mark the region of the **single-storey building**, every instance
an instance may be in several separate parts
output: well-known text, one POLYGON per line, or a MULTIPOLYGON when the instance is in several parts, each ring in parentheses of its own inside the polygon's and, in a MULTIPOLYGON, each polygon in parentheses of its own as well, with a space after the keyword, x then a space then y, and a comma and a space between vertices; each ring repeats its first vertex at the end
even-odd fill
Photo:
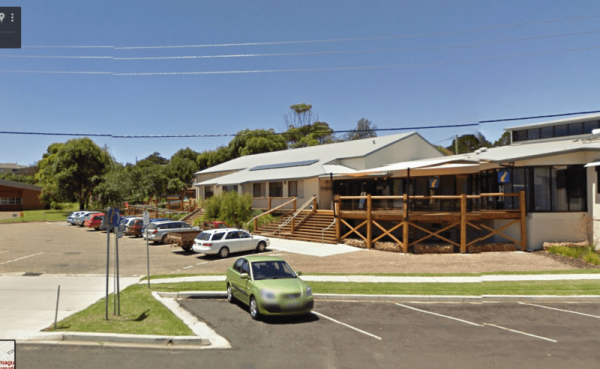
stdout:
MULTIPOLYGON (((524 240, 528 249, 540 249, 545 241, 577 241, 588 240, 599 244, 600 234, 600 114, 571 118, 506 128, 512 138, 509 146, 480 149, 472 153, 423 160, 401 161, 389 165, 352 172, 336 174, 333 178, 334 194, 342 196, 358 196, 362 194, 402 196, 406 194, 411 198, 409 210, 415 212, 446 213, 461 212, 461 202, 455 197, 466 193, 470 211, 490 210, 480 223, 472 223, 464 226, 472 233, 490 229, 498 230, 511 221, 502 212, 513 214, 521 207, 519 196, 508 196, 524 191, 524 202, 526 234, 521 238, 522 229, 517 226, 503 229, 503 233, 516 240, 524 240), (489 214, 503 215, 495 218, 489 214)), ((373 209, 403 209, 402 199, 373 201, 373 209)), ((341 202, 341 209, 360 209, 355 199, 341 202)), ((497 234, 486 238, 486 242, 495 242, 505 238, 497 234)), ((461 235, 447 233, 446 238, 455 240, 461 235)), ((470 237, 476 241, 483 238, 481 232, 470 237)))
POLYGON ((250 194, 253 198, 253 207, 264 209, 269 208, 268 201, 271 209, 286 202, 296 196, 299 207, 315 195, 319 209, 332 209, 333 196, 331 182, 332 176, 341 173, 351 173, 395 162, 438 157, 444 156, 418 133, 413 132, 316 146, 243 156, 195 173, 197 194, 197 199, 205 199, 225 191, 236 191, 242 194, 250 194))
POLYGON ((35 210, 40 210, 45 208, 45 205, 40 201, 39 197, 43 188, 41 187, 14 181, 0 180, 0 211, 12 211, 35 210))
POLYGON ((7 173, 5 172, 14 173, 19 173, 26 169, 28 167, 14 163, 0 163, 0 173, 7 173))

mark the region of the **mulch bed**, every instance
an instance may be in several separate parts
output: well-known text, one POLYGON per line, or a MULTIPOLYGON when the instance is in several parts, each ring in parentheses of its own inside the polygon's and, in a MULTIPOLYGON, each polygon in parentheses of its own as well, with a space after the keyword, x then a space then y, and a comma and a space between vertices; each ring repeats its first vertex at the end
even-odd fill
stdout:
POLYGON ((536 251, 531 254, 536 255, 549 258, 569 266, 580 269, 600 269, 600 266, 593 265, 588 263, 583 260, 569 257, 561 255, 547 253, 546 251, 539 250, 541 251, 536 251))
POLYGON ((467 251, 470 253, 493 252, 513 252, 517 250, 516 244, 512 243, 487 243, 483 244, 477 244, 468 246, 467 251))
MULTIPOLYGON (((403 252, 403 251, 400 245, 394 242, 380 242, 378 241, 373 243, 373 249, 382 251, 399 252, 403 252)), ((342 240, 342 243, 348 245, 361 248, 367 248, 366 241, 359 239, 351 239, 345 238, 347 239, 342 240)))
POLYGON ((418 254, 445 254, 454 252, 454 246, 450 244, 418 244, 414 246, 414 252, 418 254))

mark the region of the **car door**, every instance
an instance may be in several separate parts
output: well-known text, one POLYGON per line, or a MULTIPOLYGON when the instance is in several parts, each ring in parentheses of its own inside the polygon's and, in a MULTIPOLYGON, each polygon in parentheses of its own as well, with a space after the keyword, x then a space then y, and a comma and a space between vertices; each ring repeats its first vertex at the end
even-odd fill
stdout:
POLYGON ((238 259, 233 266, 233 271, 228 276, 230 284, 232 288, 232 294, 241 301, 243 301, 245 292, 245 286, 241 282, 240 276, 242 268, 242 265, 245 259, 238 259))
POLYGON ((241 251, 241 245, 240 243, 241 241, 239 237, 238 231, 229 231, 225 237, 226 244, 230 251, 231 252, 237 252, 241 251))
POLYGON ((256 245, 255 246, 252 238, 251 235, 246 232, 242 231, 238 231, 238 233, 240 240, 240 251, 247 251, 255 249, 256 245))
POLYGON ((246 273, 249 277, 245 279, 240 279, 240 286, 243 291, 242 301, 246 303, 247 304, 249 304, 250 286, 250 265, 247 259, 243 259, 243 261, 241 269, 241 274, 239 275, 246 273))

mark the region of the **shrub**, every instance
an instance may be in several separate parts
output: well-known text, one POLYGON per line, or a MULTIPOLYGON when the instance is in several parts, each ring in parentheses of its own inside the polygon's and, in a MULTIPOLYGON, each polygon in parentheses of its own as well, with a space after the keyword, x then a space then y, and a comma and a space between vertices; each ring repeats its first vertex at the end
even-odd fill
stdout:
POLYGON ((600 265, 600 255, 594 252, 587 253, 589 254, 584 255, 583 260, 589 263, 596 265, 600 265))
MULTIPOLYGON (((279 221, 280 217, 274 216, 272 214, 268 214, 266 215, 261 217, 257 219, 257 224, 259 228, 267 224, 274 222, 279 221)), ((247 229, 251 232, 255 232, 254 226, 254 222, 252 222, 248 225, 247 229)), ((253 216, 253 217, 262 213, 261 211, 257 211, 251 215, 253 216)))
POLYGON ((213 220, 218 220, 223 221, 231 226, 239 227, 251 219, 252 209, 251 211, 252 203, 251 197, 249 194, 241 195, 234 191, 228 191, 216 196, 214 196, 204 202, 204 208, 205 212, 203 216, 202 220, 206 221, 213 220))

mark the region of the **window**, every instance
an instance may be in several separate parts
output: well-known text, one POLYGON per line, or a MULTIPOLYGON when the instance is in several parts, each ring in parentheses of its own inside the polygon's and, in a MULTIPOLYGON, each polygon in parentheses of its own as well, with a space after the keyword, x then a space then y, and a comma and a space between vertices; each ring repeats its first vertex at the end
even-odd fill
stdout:
POLYGON ((526 139, 531 140, 540 139, 541 136, 540 129, 530 129, 526 132, 528 132, 528 138, 526 139))
POLYGON ((270 182, 269 185, 269 196, 272 197, 283 197, 283 183, 281 182, 270 182))
POLYGON ((548 127, 545 127, 541 128, 541 137, 542 139, 546 138, 550 138, 554 137, 554 127, 552 126, 548 127))
POLYGON ((210 240, 214 241, 217 241, 222 239, 225 233, 223 232, 219 233, 217 233, 213 234, 212 239, 210 240))
POLYGON ((266 187, 264 183, 254 183, 253 186, 253 197, 266 197, 265 190, 266 187))
POLYGON ((583 125, 583 130, 585 134, 588 134, 592 132, 592 130, 597 129, 599 121, 592 121, 588 122, 584 122, 583 125))
POLYGON ((561 137, 568 136, 568 125, 559 125, 554 127, 555 137, 561 137))
POLYGON ((0 198, 0 205, 21 205, 22 203, 22 198, 0 198))
POLYGON ((251 238, 251 237, 248 233, 240 231, 238 233, 240 239, 242 239, 251 238))
POLYGON ((238 186, 236 185, 227 185, 222 187, 224 192, 228 192, 232 191, 234 192, 238 192, 238 186))
POLYGON ((239 239, 239 236, 237 231, 232 231, 227 234, 226 239, 239 239))
POLYGON ((550 198, 551 193, 550 184, 550 167, 535 167, 533 171, 533 178, 534 200, 534 211, 551 211, 551 202, 550 198))
POLYGON ((552 211, 568 211, 568 200, 567 191, 568 173, 567 166, 563 166, 559 167, 552 167, 552 211))
POLYGON ((569 124, 569 135, 579 135, 583 134, 583 125, 580 121, 579 123, 575 123, 569 124))
POLYGON ((241 270, 242 273, 245 273, 250 274, 249 265, 248 261, 244 259, 241 270))
POLYGON ((582 166, 569 166, 568 179, 569 177, 568 185, 569 211, 586 211, 587 191, 586 169, 582 166))
POLYGON ((298 196, 298 182, 296 181, 289 181, 288 184, 288 196, 291 197, 298 196))
POLYGON ((234 266, 234 270, 241 273, 243 262, 246 260, 244 259, 239 259, 235 262, 234 266))
POLYGON ((516 142, 523 141, 527 140, 527 131, 525 130, 521 130, 523 131, 513 131, 513 142, 516 142))
POLYGON ((213 186, 205 186, 204 189, 204 198, 207 199, 213 197, 214 193, 212 187, 213 186))

